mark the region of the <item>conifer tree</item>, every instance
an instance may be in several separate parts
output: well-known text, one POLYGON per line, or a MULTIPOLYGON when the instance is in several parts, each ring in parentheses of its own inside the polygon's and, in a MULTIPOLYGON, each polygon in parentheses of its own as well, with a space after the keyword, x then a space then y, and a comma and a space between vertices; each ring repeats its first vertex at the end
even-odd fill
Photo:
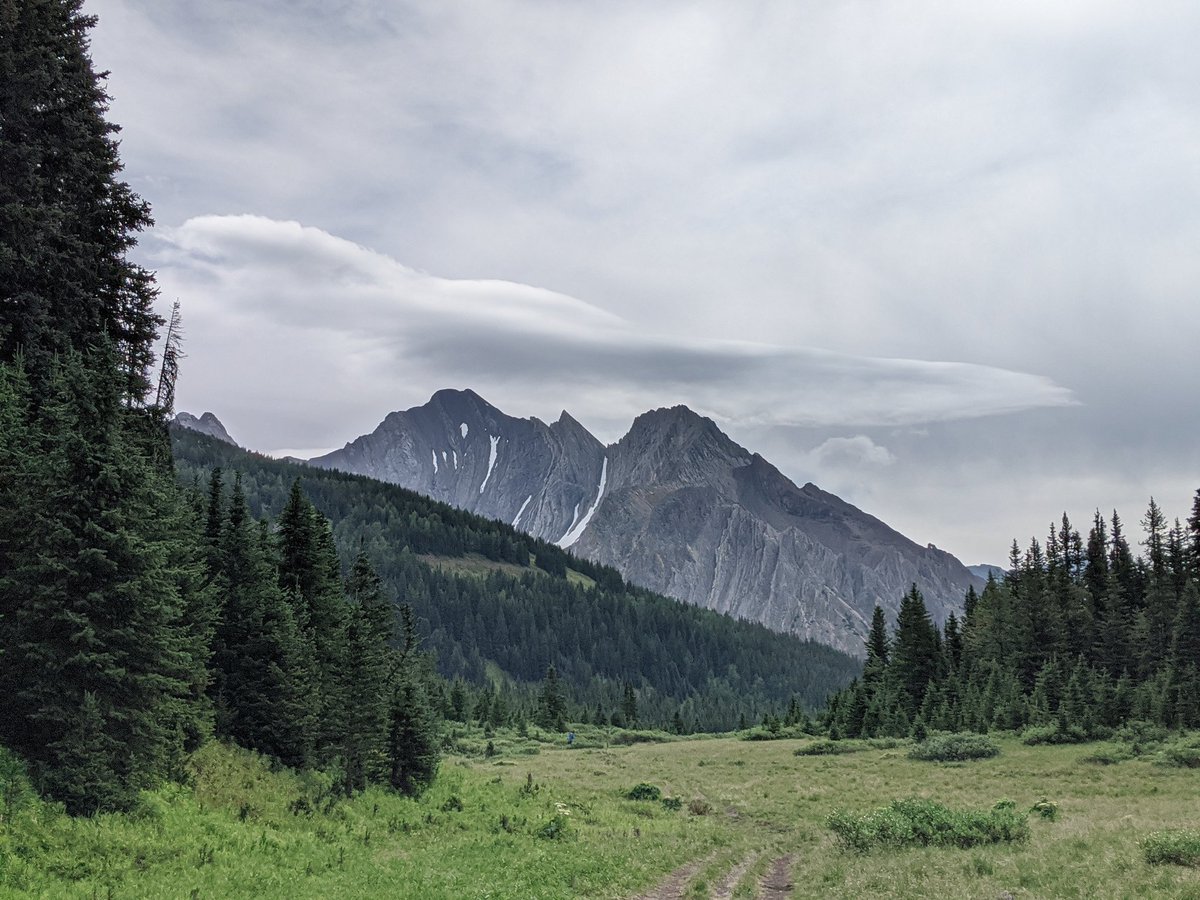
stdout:
POLYGON ((557 672, 552 663, 547 669, 538 703, 537 724, 544 728, 561 732, 565 726, 566 708, 557 672))
POLYGON ((35 406, 50 381, 54 360, 73 350, 86 354, 104 336, 112 343, 116 359, 118 396, 123 403, 139 406, 148 389, 147 370, 153 359, 153 343, 162 320, 152 311, 156 292, 151 274, 126 259, 138 232, 152 224, 148 205, 117 177, 121 171, 115 125, 106 120, 109 98, 89 58, 87 34, 96 19, 81 14, 82 0, 7 1, 0 4, 0 247, 0 360, 11 362, 20 349, 31 380, 35 406))
POLYGON ((432 782, 437 772, 439 760, 436 723, 428 702, 423 686, 411 671, 402 671, 392 689, 389 718, 388 756, 390 772, 389 781, 394 789, 408 796, 420 795, 432 782))
POLYGON ((286 602, 278 586, 270 549, 249 515, 239 474, 235 480, 227 521, 222 529, 221 568, 214 575, 223 604, 214 642, 212 695, 216 707, 218 731, 247 747, 270 755, 291 766, 304 767, 312 761, 316 711, 310 702, 314 677, 311 659, 297 625, 292 607, 286 602))
POLYGON ((288 502, 277 521, 278 583, 292 607, 294 617, 311 660, 314 674, 312 703, 315 711, 316 733, 314 738, 318 761, 324 764, 332 763, 346 728, 346 715, 352 698, 345 680, 347 665, 346 633, 348 609, 340 583, 339 563, 327 520, 319 514, 305 496, 298 479, 293 482, 288 502))
POLYGON ((352 701, 347 708, 344 732, 341 741, 345 785, 349 791, 360 790, 369 782, 383 780, 387 769, 390 687, 396 662, 390 643, 393 635, 392 607, 385 597, 380 579, 364 553, 360 551, 352 568, 346 590, 350 605, 347 628, 347 665, 345 680, 352 701))
POLYGON ((910 721, 922 703, 927 685, 938 673, 937 633, 926 609, 923 597, 915 584, 902 600, 892 650, 889 676, 903 690, 902 703, 910 721))
POLYGON ((200 735, 206 730, 204 709, 196 704, 196 686, 204 684, 204 621, 188 622, 188 614, 203 615, 204 599, 193 595, 199 588, 199 561, 182 498, 167 474, 148 462, 136 435, 130 436, 121 397, 123 377, 109 355, 109 365, 88 364, 80 354, 69 352, 53 368, 37 414, 38 428, 27 431, 25 453, 8 457, 23 463, 22 523, 4 546, 7 585, 2 633, 5 656, 0 686, 9 705, 0 727, 0 739, 28 758, 41 785, 75 812, 128 806, 137 790, 169 774, 182 752, 183 734, 200 735), (74 737, 86 695, 100 735, 83 742, 74 737))
POLYGON ((621 708, 623 717, 628 727, 636 727, 638 720, 638 709, 637 698, 631 683, 626 681, 623 688, 623 692, 621 708))

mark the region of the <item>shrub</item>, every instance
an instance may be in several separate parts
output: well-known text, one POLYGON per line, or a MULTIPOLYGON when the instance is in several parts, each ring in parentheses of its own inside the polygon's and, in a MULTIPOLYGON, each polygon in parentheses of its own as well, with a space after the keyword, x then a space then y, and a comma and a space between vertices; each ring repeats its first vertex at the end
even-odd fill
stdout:
POLYGON ((867 748, 860 741, 847 740, 817 740, 796 750, 793 755, 800 756, 834 755, 858 752, 867 748))
POLYGON ((568 837, 570 833, 568 821, 565 815, 558 813, 537 829, 535 833, 537 837, 549 840, 558 840, 568 837))
POLYGON ((1142 844, 1143 852, 1148 864, 1172 864, 1193 867, 1200 867, 1200 831, 1193 829, 1174 829, 1151 833, 1142 844))
POLYGON ((661 799, 661 791, 658 787, 645 783, 640 783, 631 789, 626 795, 627 799, 635 800, 656 801, 661 799))
POLYGON ((996 743, 983 735, 964 733, 934 736, 915 746, 907 753, 910 759, 930 761, 960 761, 989 758, 997 756, 1001 750, 996 743))
POLYGON ((676 797, 663 797, 661 802, 666 809, 673 811, 677 811, 681 809, 683 804, 681 799, 676 797))
POLYGON ((1021 735, 1022 742, 1027 745, 1054 745, 1084 743, 1092 739, 1090 734, 1083 729, 1076 726, 1070 726, 1064 729, 1057 722, 1048 725, 1034 726, 1027 728, 1021 735))
MULTIPOLYGON (((1142 720, 1132 720, 1119 727, 1113 736, 1116 740, 1139 747, 1152 746, 1165 742, 1169 736, 1168 730, 1157 724, 1142 720)), ((1135 751, 1135 755, 1141 754, 1135 751)))
POLYGON ((875 848, 894 849, 916 846, 944 846, 967 848, 985 844, 1026 841, 1029 835, 1029 827, 1025 816, 1008 807, 983 811, 955 811, 933 801, 917 798, 893 801, 889 806, 858 815, 836 809, 826 822, 845 849, 863 853, 875 848))
POLYGON ((610 742, 615 745, 632 745, 640 743, 658 743, 670 741, 670 736, 663 732, 630 731, 626 730, 615 734, 610 742))
POLYGON ((1043 818, 1052 821, 1057 820, 1058 810, 1058 804, 1043 797, 1031 807, 1031 812, 1039 815, 1043 818))
POLYGON ((1156 761, 1161 765, 1185 768, 1200 768, 1200 738, 1193 737, 1189 739, 1176 742, 1168 745, 1161 750, 1156 761))
POLYGON ((1132 758, 1133 755, 1128 747, 1113 745, 1102 746, 1091 753, 1081 757, 1080 762, 1098 765, 1115 765, 1132 758))

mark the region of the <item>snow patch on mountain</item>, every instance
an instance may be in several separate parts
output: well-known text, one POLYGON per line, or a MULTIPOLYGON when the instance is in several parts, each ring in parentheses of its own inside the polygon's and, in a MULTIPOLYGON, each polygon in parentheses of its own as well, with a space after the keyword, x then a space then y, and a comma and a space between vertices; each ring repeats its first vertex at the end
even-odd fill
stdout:
POLYGON ((532 499, 532 493, 525 500, 518 511, 512 523, 512 527, 516 528, 525 510, 532 499))
MULTIPOLYGON (((557 545, 565 549, 572 546, 580 537, 590 522, 603 497, 607 479, 607 468, 608 460, 607 456, 603 458, 602 467, 596 500, 589 509, 582 519, 561 538, 557 545)), ((579 511, 577 505, 575 513, 579 511)))
POLYGON ((483 493, 495 465, 498 454, 498 450, 499 436, 489 436, 490 443, 488 469, 482 482, 479 489, 480 494, 483 493))

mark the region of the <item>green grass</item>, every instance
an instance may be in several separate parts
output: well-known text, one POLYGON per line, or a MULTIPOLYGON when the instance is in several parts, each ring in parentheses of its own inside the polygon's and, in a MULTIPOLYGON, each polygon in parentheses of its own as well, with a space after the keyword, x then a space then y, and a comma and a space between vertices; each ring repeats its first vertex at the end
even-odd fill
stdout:
POLYGON ((1195 848, 1199 822, 1195 770, 1157 764, 1152 753, 1102 767, 1085 761, 1095 746, 1026 746, 1016 737, 999 738, 1000 757, 938 766, 906 758, 907 744, 886 748, 861 746, 851 755, 795 756, 811 740, 742 741, 734 737, 615 745, 612 730, 592 729, 587 745, 567 749, 561 735, 497 733, 498 756, 485 760, 481 733, 463 728, 458 742, 465 752, 445 759, 434 789, 417 802, 374 790, 341 802, 330 797, 326 780, 274 770, 254 755, 214 744, 193 759, 191 785, 146 793, 134 813, 75 820, 28 795, 0 805, 0 897, 79 898, 408 898, 621 898, 638 894, 690 861, 697 864, 684 895, 702 897, 743 860, 754 860, 735 893, 753 897, 753 882, 784 854, 792 854, 796 897, 906 897, 1200 897, 1200 870, 1187 865, 1150 865, 1152 847, 1195 848), (1001 796, 1012 801, 998 806, 1029 828, 1024 842, 985 843, 967 849, 933 844, 870 854, 866 861, 844 847, 826 823, 836 809, 861 817, 904 797, 959 813, 993 813, 1001 796), (679 808, 625 796, 642 782, 681 802, 679 808), (1032 810, 1044 799, 1055 806, 1054 819, 1032 810), (1188 842, 1168 843, 1159 833, 1191 835, 1188 842))

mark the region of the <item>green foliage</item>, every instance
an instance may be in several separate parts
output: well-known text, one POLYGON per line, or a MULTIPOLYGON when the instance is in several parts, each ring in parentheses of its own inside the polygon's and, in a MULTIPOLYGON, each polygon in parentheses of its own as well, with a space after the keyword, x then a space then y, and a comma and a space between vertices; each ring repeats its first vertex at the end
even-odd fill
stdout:
POLYGON ((1166 744, 1157 754, 1156 762, 1160 765, 1182 768, 1195 769, 1200 768, 1200 737, 1193 736, 1186 738, 1181 738, 1166 744))
POLYGON ((1057 803, 1048 799, 1042 798, 1031 806, 1031 812, 1038 815, 1042 818, 1051 821, 1057 820, 1059 808, 1057 803))
POLYGON ((1152 865, 1170 864, 1191 867, 1200 867, 1200 830, 1192 829, 1172 829, 1150 833, 1142 843, 1143 854, 1146 862, 1152 865))
POLYGON ((916 846, 943 846, 967 848, 985 844, 1027 841, 1030 833, 1026 818, 1010 808, 1004 807, 981 811, 955 811, 933 801, 914 798, 894 801, 889 805, 871 812, 858 814, 837 810, 828 816, 827 825, 845 849, 860 852, 876 849, 893 850, 916 846))
POLYGON ((858 752, 868 748, 865 742, 854 740, 817 740, 796 749, 793 755, 800 756, 838 755, 858 752))
POLYGON ((1032 746, 1040 745, 1073 744, 1087 743, 1093 737, 1084 729, 1072 726, 1064 727, 1058 722, 1045 725, 1032 726, 1022 731, 1020 736, 1023 743, 1032 746))
POLYGON ((562 840, 572 836, 572 834, 567 817, 561 813, 557 813, 534 831, 537 837, 548 840, 562 840))
POLYGON ((913 747, 907 754, 910 759, 930 761, 961 761, 990 758, 999 755, 1000 749, 996 743, 983 735, 965 733, 961 734, 937 735, 913 747))
POLYGON ((635 786, 627 792, 625 796, 630 800, 647 801, 655 801, 660 800, 662 796, 661 791, 658 787, 644 782, 635 786))

